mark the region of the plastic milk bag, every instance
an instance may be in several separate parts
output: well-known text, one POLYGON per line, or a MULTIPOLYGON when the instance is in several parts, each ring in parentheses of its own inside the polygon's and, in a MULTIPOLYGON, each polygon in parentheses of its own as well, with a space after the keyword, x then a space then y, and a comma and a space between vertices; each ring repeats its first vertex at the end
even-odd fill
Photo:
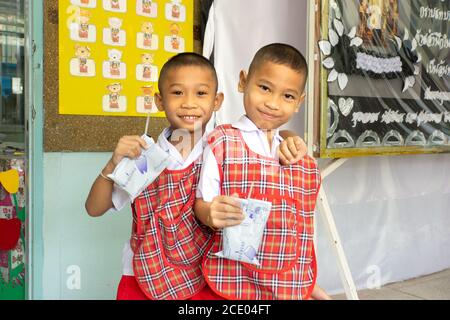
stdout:
POLYGON ((150 147, 147 149, 142 149, 142 152, 139 158, 135 159, 131 159, 126 157, 122 159, 116 167, 112 174, 108 175, 116 184, 118 186, 127 192, 132 202, 147 186, 155 180, 168 165, 170 155, 167 153, 156 144, 153 139, 144 134, 142 137, 150 147))
POLYGON ((235 199, 239 201, 245 218, 243 222, 239 225, 225 228, 223 230, 223 251, 216 253, 217 256, 256 265, 260 265, 256 257, 262 238, 264 229, 270 213, 272 204, 269 202, 252 199, 235 199))

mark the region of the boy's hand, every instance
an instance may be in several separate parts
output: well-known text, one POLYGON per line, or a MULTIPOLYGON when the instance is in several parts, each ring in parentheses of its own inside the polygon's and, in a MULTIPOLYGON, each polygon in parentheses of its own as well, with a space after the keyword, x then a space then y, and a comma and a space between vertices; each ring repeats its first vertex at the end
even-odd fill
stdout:
POLYGON ((332 298, 326 293, 324 289, 323 289, 317 285, 316 285, 313 290, 309 299, 310 300, 332 300, 332 298))
POLYGON ((219 196, 215 197, 211 203, 210 207, 210 211, 209 215, 207 219, 207 223, 210 227, 215 228, 223 228, 238 225, 244 220, 244 216, 241 209, 240 204, 233 197, 238 197, 238 194, 233 194, 232 197, 227 196, 219 196))
POLYGON ((140 156, 142 148, 146 149, 148 146, 144 139, 139 136, 123 136, 119 141, 113 153, 111 160, 114 165, 114 167, 117 166, 120 161, 125 157, 129 157, 130 159, 134 159, 140 156))
POLYGON ((304 157, 307 153, 307 147, 304 141, 298 136, 288 137, 280 143, 278 153, 281 165, 289 165, 293 164, 297 162, 304 157))

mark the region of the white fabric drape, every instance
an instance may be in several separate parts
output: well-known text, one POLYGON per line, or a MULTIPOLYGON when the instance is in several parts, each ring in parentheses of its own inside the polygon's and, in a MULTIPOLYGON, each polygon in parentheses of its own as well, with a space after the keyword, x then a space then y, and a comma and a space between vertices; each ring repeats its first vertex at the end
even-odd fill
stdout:
MULTIPOLYGON (((450 267, 450 188, 450 154, 387 157, 352 158, 323 182, 355 283, 358 288, 365 288, 424 275, 450 267)), ((216 116, 216 123, 231 123, 243 114, 242 96, 237 92, 238 74, 241 69, 247 69, 252 57, 258 48, 272 42, 284 42, 294 45, 306 55, 307 21, 307 1, 291 0, 214 0, 214 10, 210 16, 210 34, 206 36, 208 51, 214 46, 214 58, 219 78, 220 88, 225 94, 225 103, 216 116)), ((337 270, 337 261, 331 249, 330 241, 319 212, 317 219, 317 253, 319 272, 318 283, 331 293, 343 292, 343 288, 337 270)), ((298 114, 287 126, 302 135, 304 126, 304 114, 298 114)))
MULTIPOLYGON (((241 94, 238 93, 238 87, 239 71, 247 70, 253 56, 260 47, 273 42, 289 43, 299 49, 302 53, 306 54, 306 1, 292 0, 283 0, 279 1, 273 0, 215 0, 210 15, 205 34, 204 56, 208 56, 214 45, 214 60, 219 79, 219 90, 225 93, 225 100, 220 111, 216 113, 214 119, 217 124, 234 123, 244 112, 241 94)), ((304 130, 303 119, 304 110, 300 110, 287 127, 303 134, 304 130)))

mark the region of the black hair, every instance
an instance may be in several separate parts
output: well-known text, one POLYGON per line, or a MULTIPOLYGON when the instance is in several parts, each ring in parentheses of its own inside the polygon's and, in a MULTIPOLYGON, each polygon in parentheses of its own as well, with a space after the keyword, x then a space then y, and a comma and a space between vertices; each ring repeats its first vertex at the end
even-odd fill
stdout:
POLYGON ((185 53, 180 53, 170 58, 163 66, 160 72, 158 84, 158 89, 161 94, 161 87, 169 71, 175 69, 182 67, 189 66, 196 66, 203 67, 211 71, 215 82, 217 92, 218 88, 218 80, 216 71, 214 66, 211 61, 199 54, 191 52, 183 52, 185 53))
POLYGON ((265 62, 270 62, 284 65, 301 74, 304 74, 306 79, 308 74, 308 66, 305 58, 299 50, 292 46, 287 44, 279 43, 273 43, 263 47, 258 50, 253 59, 249 68, 249 76, 258 68, 265 62))

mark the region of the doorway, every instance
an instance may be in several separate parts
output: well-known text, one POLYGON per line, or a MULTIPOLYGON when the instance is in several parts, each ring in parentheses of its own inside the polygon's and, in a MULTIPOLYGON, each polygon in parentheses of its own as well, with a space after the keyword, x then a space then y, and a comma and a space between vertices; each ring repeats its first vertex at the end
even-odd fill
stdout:
POLYGON ((25 0, 0 0, 0 178, 0 229, 1 234, 0 249, 0 300, 6 299, 21 300, 26 299, 26 212, 27 195, 26 178, 27 173, 26 118, 25 95, 24 89, 25 77, 25 35, 26 31, 25 14, 25 0))

